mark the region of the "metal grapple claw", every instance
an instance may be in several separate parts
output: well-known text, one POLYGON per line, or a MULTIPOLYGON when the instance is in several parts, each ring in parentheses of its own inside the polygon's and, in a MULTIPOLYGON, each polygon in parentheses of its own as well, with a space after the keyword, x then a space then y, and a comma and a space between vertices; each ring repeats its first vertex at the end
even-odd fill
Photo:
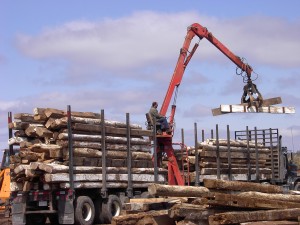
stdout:
POLYGON ((241 103, 248 103, 248 107, 254 106, 259 107, 261 107, 263 103, 263 98, 259 91, 258 90, 256 85, 249 79, 243 89, 243 94, 241 99, 241 103))

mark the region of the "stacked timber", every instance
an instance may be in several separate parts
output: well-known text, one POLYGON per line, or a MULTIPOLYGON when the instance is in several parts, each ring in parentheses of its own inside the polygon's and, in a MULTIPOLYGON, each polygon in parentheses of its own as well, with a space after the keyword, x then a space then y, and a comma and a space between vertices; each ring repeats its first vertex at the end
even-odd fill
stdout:
MULTIPOLYGON (((71 112, 71 122, 72 138, 71 145, 73 162, 74 180, 74 188, 98 188, 102 186, 102 169, 106 168, 106 175, 107 187, 127 187, 129 178, 127 169, 128 161, 127 149, 130 145, 131 165, 131 178, 133 186, 146 187, 150 183, 154 181, 154 170, 152 160, 151 148, 149 138, 153 133, 147 130, 143 130, 141 126, 136 124, 130 124, 128 128, 126 123, 118 121, 107 120, 101 121, 101 115, 97 113, 87 112, 71 112), (103 155, 102 142, 104 140, 105 148, 105 155, 103 155), (105 156, 105 165, 102 165, 103 159, 105 156), (104 128, 105 136, 101 135, 104 128), (130 135, 126 135, 129 129, 130 135)), ((19 155, 11 156, 11 168, 14 173, 12 177, 12 191, 37 189, 43 186, 49 188, 69 188, 69 158, 69 145, 68 122, 67 112, 61 110, 49 108, 34 108, 33 114, 25 113, 14 114, 13 121, 8 125, 14 132, 14 136, 8 140, 9 145, 18 145, 20 149, 19 155)), ((166 180, 166 170, 159 169, 158 180, 163 184, 166 180)))
POLYGON ((216 179, 219 172, 221 179, 228 179, 230 173, 234 178, 236 180, 247 180, 249 175, 252 180, 259 179, 267 179, 271 178, 271 169, 268 163, 271 156, 271 152, 270 148, 258 143, 255 148, 255 143, 251 141, 247 146, 247 141, 219 139, 218 141, 215 139, 207 139, 207 140, 198 144, 198 161, 196 162, 196 151, 194 147, 189 147, 186 155, 186 151, 175 151, 180 169, 184 169, 186 173, 186 178, 189 182, 194 183, 196 179, 196 163, 199 166, 199 181, 203 182, 203 179, 216 179))
POLYGON ((231 224, 257 224, 258 221, 265 221, 260 224, 286 224, 297 225, 300 213, 300 195, 288 194, 283 194, 283 188, 279 186, 255 183, 236 181, 231 181, 204 179, 204 186, 199 187, 191 186, 175 186, 169 185, 153 184, 148 187, 148 193, 158 198, 150 199, 134 199, 125 205, 125 210, 123 215, 113 218, 112 225, 131 224, 168 225, 174 224, 181 225, 189 224, 192 225, 208 225, 231 224))

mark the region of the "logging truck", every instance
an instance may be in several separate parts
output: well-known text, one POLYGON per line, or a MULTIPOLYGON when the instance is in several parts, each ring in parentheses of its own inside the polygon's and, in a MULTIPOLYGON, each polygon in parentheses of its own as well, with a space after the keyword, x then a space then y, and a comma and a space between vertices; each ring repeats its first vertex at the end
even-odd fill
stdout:
MULTIPOLYGON (((66 224, 89 225, 96 223, 110 223, 112 217, 120 214, 123 204, 130 198, 147 197, 147 186, 154 181, 154 172, 150 142, 151 131, 143 130, 141 126, 129 123, 129 113, 126 117, 126 123, 104 119, 104 109, 101 114, 82 112, 72 112, 70 106, 65 110, 35 108, 33 114, 19 113, 14 115, 14 122, 10 112, 9 128, 14 131, 15 137, 11 134, 9 141, 10 147, 17 145, 20 149, 19 153, 10 159, 10 167, 12 171, 11 182, 12 225, 40 225, 45 224, 47 217, 54 224, 66 224)), ((156 169, 157 183, 167 183, 167 169, 156 169)))
MULTIPOLYGON (((13 225, 44 225, 47 218, 54 224, 65 224, 88 225, 95 223, 110 223, 113 216, 119 215, 123 204, 130 198, 148 197, 147 188, 152 183, 167 183, 173 185, 200 185, 204 178, 212 176, 218 179, 226 179, 254 181, 265 181, 276 182, 270 179, 270 172, 275 176, 274 168, 261 172, 267 164, 268 158, 271 154, 271 167, 275 167, 273 150, 262 145, 250 143, 248 134, 246 142, 228 140, 225 142, 217 137, 205 142, 198 143, 196 134, 194 149, 189 149, 180 143, 180 151, 175 151, 173 142, 174 122, 176 95, 171 110, 171 115, 168 120, 173 132, 164 132, 157 136, 156 132, 158 124, 147 113, 147 131, 132 125, 129 120, 129 113, 126 117, 126 125, 105 120, 103 109, 100 114, 72 112, 70 105, 66 111, 59 110, 35 108, 33 115, 17 114, 14 119, 22 120, 15 123, 10 119, 9 127, 18 131, 17 137, 10 136, 10 145, 16 144, 20 146, 19 158, 15 157, 11 163, 13 173, 11 187, 12 221, 13 225), (152 143, 142 137, 146 136, 151 137, 152 143), (153 167, 151 149, 153 149, 153 167)), ((198 24, 193 24, 189 27, 185 41, 181 50, 177 64, 159 114, 165 116, 175 89, 179 87, 185 69, 197 48, 198 44, 189 52, 189 46, 194 36, 198 36, 200 40, 205 38, 209 41, 231 60, 241 71, 246 82, 240 104, 256 108, 268 105, 251 79, 252 68, 239 57, 235 55, 213 36, 207 29, 198 24)))

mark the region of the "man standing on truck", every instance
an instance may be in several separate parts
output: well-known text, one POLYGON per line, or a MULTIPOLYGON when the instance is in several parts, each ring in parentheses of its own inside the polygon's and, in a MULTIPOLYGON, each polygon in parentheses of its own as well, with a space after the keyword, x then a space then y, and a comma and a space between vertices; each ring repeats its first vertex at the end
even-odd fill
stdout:
POLYGON ((158 104, 155 100, 152 104, 152 106, 149 111, 149 113, 152 118, 152 120, 157 122, 161 124, 160 125, 161 129, 157 131, 160 133, 165 130, 167 133, 171 133, 170 127, 165 116, 159 114, 157 109, 158 105, 158 104))

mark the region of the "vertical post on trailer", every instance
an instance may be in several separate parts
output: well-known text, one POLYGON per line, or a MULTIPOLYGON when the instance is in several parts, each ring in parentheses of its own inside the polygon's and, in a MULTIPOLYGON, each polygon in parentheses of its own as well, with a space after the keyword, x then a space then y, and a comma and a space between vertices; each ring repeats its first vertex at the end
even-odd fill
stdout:
POLYGON ((273 183, 275 178, 274 163, 274 158, 273 143, 273 139, 272 141, 273 137, 272 134, 272 130, 271 128, 269 129, 270 141, 271 157, 272 173, 272 183, 273 183))
POLYGON ((257 138, 258 140, 257 133, 257 127, 253 128, 255 129, 255 147, 256 163, 256 182, 259 182, 259 166, 258 162, 259 158, 258 149, 258 145, 257 138))
POLYGON ((220 155, 219 140, 219 133, 218 124, 216 124, 216 154, 217 158, 216 156, 217 166, 217 179, 220 179, 220 155))
POLYGON ((154 182, 157 183, 158 181, 158 161, 157 156, 158 158, 157 153, 158 153, 157 149, 157 145, 156 128, 156 118, 154 118, 153 133, 153 144, 154 166, 154 182))
POLYGON ((107 198, 107 191, 106 174, 107 174, 106 167, 106 143, 105 139, 106 135, 105 122, 105 118, 104 109, 102 109, 101 112, 101 124, 100 122, 101 128, 101 135, 102 137, 101 142, 102 160, 102 182, 101 195, 103 198, 107 198))
MULTIPOLYGON (((9 145, 9 156, 14 155, 13 145, 9 145)), ((11 122, 12 124, 12 112, 8 112, 8 126, 11 122)), ((8 127, 9 127, 8 129, 9 139, 13 137, 12 132, 12 127, 11 129, 9 125, 8 127)))
POLYGON ((247 125, 246 127, 247 143, 247 169, 248 167, 247 181, 251 181, 251 171, 250 158, 250 154, 249 139, 249 130, 247 125))
POLYGON ((211 139, 215 138, 214 137, 214 133, 212 128, 211 130, 211 139))
POLYGON ((199 186, 200 182, 199 181, 199 161, 198 148, 198 144, 197 129, 197 123, 194 123, 194 127, 195 141, 195 165, 196 175, 195 182, 195 186, 199 186))
POLYGON ((126 113, 126 127, 127 145, 127 162, 128 180, 127 195, 129 198, 133 197, 132 180, 132 175, 131 171, 132 165, 132 156, 131 147, 131 143, 130 136, 131 138, 130 122, 130 118, 129 113, 126 113))
POLYGON ((73 177, 74 172, 73 165, 74 167, 73 160, 73 143, 72 126, 71 110, 71 106, 69 104, 67 107, 67 116, 68 120, 67 124, 68 128, 68 143, 69 161, 69 172, 70 188, 72 192, 72 198, 74 201, 74 175, 73 177))
POLYGON ((228 160, 228 178, 231 182, 232 178, 232 172, 231 159, 231 155, 230 140, 230 129, 228 124, 227 126, 227 144, 228 160))

